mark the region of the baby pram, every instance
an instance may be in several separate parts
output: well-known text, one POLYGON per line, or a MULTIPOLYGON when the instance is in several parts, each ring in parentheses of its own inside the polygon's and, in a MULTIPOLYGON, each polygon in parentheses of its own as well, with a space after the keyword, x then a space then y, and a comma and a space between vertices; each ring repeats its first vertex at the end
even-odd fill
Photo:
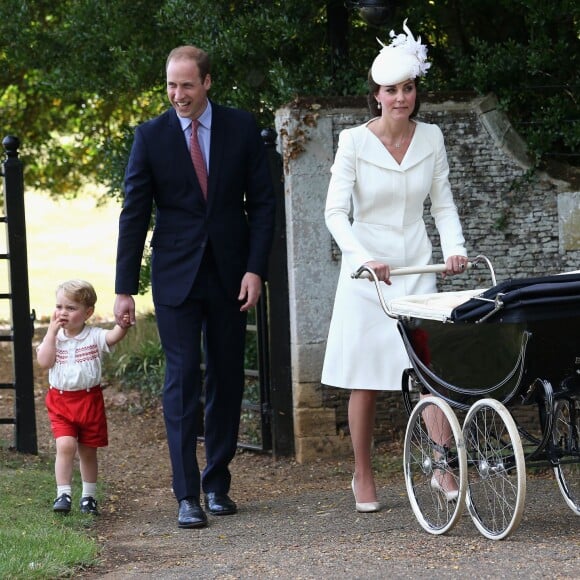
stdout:
MULTIPOLYGON (((490 269, 493 284, 491 288, 399 298, 386 303, 374 272, 363 266, 353 277, 369 276, 374 279, 381 304, 386 314, 395 319, 411 364, 402 377, 403 397, 409 416, 404 445, 404 473, 408 495, 415 515, 423 528, 433 534, 446 533, 457 523, 466 503, 473 521, 482 534, 491 539, 504 539, 516 530, 522 518, 526 492, 526 464, 543 465, 553 469, 563 497, 570 508, 580 516, 580 272, 535 278, 510 280, 497 284, 491 263, 482 255, 470 261, 470 266, 485 263, 490 269), (416 389, 426 395, 413 405, 416 389), (458 492, 444 491, 444 481, 458 492)), ((442 264, 419 269, 405 268, 393 271, 391 275, 445 270, 442 264)))

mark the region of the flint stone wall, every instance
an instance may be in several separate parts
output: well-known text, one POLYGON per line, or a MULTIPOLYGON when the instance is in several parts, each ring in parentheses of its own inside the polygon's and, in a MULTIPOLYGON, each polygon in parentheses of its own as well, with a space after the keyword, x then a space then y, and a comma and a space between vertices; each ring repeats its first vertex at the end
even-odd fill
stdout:
MULTIPOLYGON (((445 137, 450 170, 450 181, 464 230, 469 256, 484 254, 492 260, 498 281, 514 277, 527 277, 580 269, 580 191, 575 190, 571 179, 557 179, 541 173, 530 173, 524 143, 501 112, 493 96, 480 97, 456 95, 437 101, 424 99, 418 119, 439 125, 445 137)), ((276 126, 285 174, 285 203, 287 230, 292 379, 296 459, 301 461, 350 452, 347 417, 348 391, 323 386, 319 381, 340 264, 340 253, 324 224, 324 207, 330 173, 340 130, 368 121, 368 112, 364 100, 344 100, 338 105, 315 99, 297 101, 277 111, 276 126)), ((402 436, 407 419, 399 393, 382 393, 379 398, 375 435, 377 441, 402 436)), ((491 286, 490 279, 485 269, 479 269, 439 284, 441 290, 491 286)), ((426 219, 435 250, 434 262, 441 261, 438 237, 427 207, 426 219)))

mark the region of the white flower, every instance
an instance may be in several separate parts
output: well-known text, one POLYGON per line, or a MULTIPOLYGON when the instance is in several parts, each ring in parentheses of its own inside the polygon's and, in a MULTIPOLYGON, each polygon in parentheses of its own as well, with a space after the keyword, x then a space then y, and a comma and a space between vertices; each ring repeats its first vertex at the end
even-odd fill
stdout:
POLYGON ((427 62, 427 46, 421 43, 421 37, 414 38, 410 30, 406 25, 407 19, 404 20, 403 27, 404 33, 396 34, 392 29, 389 34, 391 41, 389 45, 386 45, 377 38, 377 40, 383 48, 381 51, 386 50, 399 50, 416 58, 417 62, 413 67, 413 71, 414 77, 426 75, 427 70, 431 67, 431 63, 427 62))

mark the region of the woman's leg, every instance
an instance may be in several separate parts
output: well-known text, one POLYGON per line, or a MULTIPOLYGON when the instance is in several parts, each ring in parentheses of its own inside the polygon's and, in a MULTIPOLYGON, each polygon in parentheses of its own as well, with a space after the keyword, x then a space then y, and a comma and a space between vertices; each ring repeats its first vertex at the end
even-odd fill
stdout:
MULTIPOLYGON (((450 425, 442 411, 434 405, 431 405, 423 411, 423 418, 425 422, 429 436, 436 444, 442 447, 446 446, 449 447, 453 439, 453 435, 450 425)), ((445 491, 456 491, 458 487, 453 473, 449 471, 436 470, 435 475, 438 482, 445 491)), ((436 457, 441 455, 436 452, 436 457)))
POLYGON ((372 470, 371 451, 376 410, 377 391, 361 390, 352 390, 348 407, 349 426, 354 454, 354 477, 356 493, 355 500, 362 503, 377 501, 376 487, 372 470))

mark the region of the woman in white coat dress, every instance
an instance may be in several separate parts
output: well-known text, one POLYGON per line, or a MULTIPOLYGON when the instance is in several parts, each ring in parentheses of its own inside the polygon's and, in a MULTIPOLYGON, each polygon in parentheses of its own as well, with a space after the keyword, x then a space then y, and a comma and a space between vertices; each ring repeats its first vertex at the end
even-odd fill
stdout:
MULTIPOLYGON (((430 65, 426 60, 426 47, 413 37, 404 21, 405 34, 391 34, 391 43, 382 49, 374 62, 369 75, 369 103, 373 118, 367 123, 341 132, 330 179, 325 212, 326 225, 342 251, 342 261, 322 373, 322 384, 351 389, 348 414, 355 461, 352 487, 357 511, 371 512, 380 510, 371 464, 371 450, 377 391, 401 389, 402 370, 410 364, 394 321, 385 316, 378 301, 374 285, 364 281, 351 279, 351 274, 364 264, 372 268, 385 285, 384 294, 387 299, 405 295, 436 292, 435 274, 406 276, 389 279, 390 270, 395 267, 424 265, 431 262, 432 247, 423 221, 424 201, 430 196, 432 214, 439 233, 448 275, 464 271, 467 261, 463 235, 448 179, 448 166, 442 133, 439 127, 414 120, 418 107, 416 78, 425 74, 430 65)), ((450 500, 456 495, 453 481, 435 482, 450 500)))

